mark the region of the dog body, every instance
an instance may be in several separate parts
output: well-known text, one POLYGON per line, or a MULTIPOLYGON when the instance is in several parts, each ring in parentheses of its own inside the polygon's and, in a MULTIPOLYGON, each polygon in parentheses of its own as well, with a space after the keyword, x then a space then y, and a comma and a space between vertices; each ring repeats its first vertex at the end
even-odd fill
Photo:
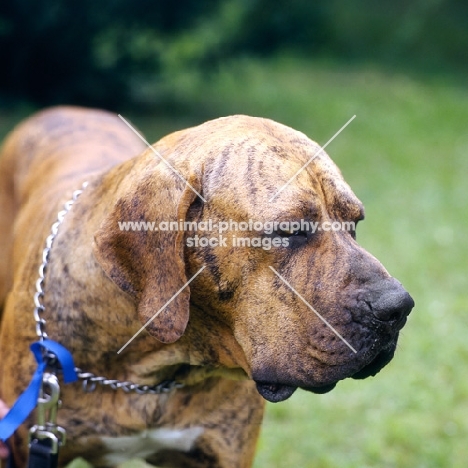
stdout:
MULTIPOLYGON (((61 464, 81 455, 95 466, 112 466, 137 455, 161 467, 251 467, 265 400, 284 401, 299 387, 319 394, 331 390, 338 381, 347 377, 363 378, 378 372, 392 358, 399 332, 413 305, 412 299, 380 263, 356 243, 351 232, 274 232, 279 247, 270 249, 236 246, 236 232, 226 232, 225 243, 193 247, 193 233, 182 230, 122 231, 119 221, 192 222, 294 221, 299 220, 358 222, 364 209, 329 158, 305 135, 269 120, 240 116, 219 119, 165 137, 150 150, 116 117, 104 112, 74 108, 56 108, 36 115, 18 127, 6 140, 0 162, 0 247, 8 259, 0 273, 0 301, 5 300, 0 334, 0 397, 11 405, 27 385, 35 367, 28 346, 36 340, 33 297, 44 243, 59 210, 85 180, 90 182, 64 219, 52 247, 46 272, 44 300, 47 335, 65 345, 73 354, 77 367, 108 378, 150 385, 175 378, 186 386, 164 395, 140 395, 101 389, 86 394, 77 383, 63 386, 59 422, 67 431, 69 443, 61 450, 61 464), (148 325, 120 354, 117 350, 141 330, 142 324, 148 325)), ((27 454, 27 429, 25 424, 12 439, 15 461, 23 467, 27 454)))

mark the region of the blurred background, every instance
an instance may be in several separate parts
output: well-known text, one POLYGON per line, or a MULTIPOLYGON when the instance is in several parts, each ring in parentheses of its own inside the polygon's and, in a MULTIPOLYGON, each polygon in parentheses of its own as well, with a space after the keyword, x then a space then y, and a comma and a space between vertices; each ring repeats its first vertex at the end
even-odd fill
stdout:
POLYGON ((366 221, 358 226, 358 241, 381 260, 413 295, 417 305, 402 333, 395 360, 375 378, 362 381, 344 381, 330 394, 314 395, 299 391, 287 402, 269 405, 254 468, 466 467, 468 458, 468 308, 467 277, 468 255, 468 2, 457 0, 310 1, 306 0, 186 0, 172 1, 126 0, 76 1, 67 0, 2 0, 0 7, 0 138, 25 116, 42 107, 55 104, 75 104, 103 107, 128 116, 153 141, 170 132, 223 115, 242 113, 272 118, 304 132, 322 145, 354 114, 358 116, 327 149, 366 208, 366 221))

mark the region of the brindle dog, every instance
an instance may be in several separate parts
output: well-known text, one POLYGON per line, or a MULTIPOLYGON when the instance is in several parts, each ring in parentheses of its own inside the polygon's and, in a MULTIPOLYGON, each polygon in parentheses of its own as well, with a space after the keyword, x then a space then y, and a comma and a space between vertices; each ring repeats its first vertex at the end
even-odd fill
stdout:
MULTIPOLYGON (((185 387, 161 396, 130 394, 103 388, 86 394, 78 383, 63 386, 59 422, 68 432, 68 442, 61 452, 61 465, 80 455, 96 466, 112 466, 137 455, 160 467, 251 467, 266 399, 275 402, 287 399, 298 387, 316 393, 328 392, 344 377, 363 378, 374 375, 393 358, 399 332, 414 304, 410 296, 373 256, 358 245, 353 231, 279 229, 269 233, 226 231, 223 242, 194 246, 194 232, 167 229, 134 231, 121 229, 119 222, 144 221, 163 223, 186 221, 201 223, 295 221, 326 223, 357 222, 364 217, 363 207, 328 156, 305 135, 267 119, 239 116, 222 118, 167 136, 153 146, 164 160, 143 144, 117 117, 101 111, 76 108, 56 108, 39 113, 17 127, 6 140, 0 162, 0 247, 4 260, 0 265, 0 300, 4 303, 0 341, 0 395, 10 406, 27 385, 35 366, 28 347, 36 338, 33 317, 33 296, 44 244, 59 210, 86 179, 90 183, 60 225, 46 271, 44 303, 47 334, 70 349, 79 368, 110 378, 151 385, 170 378, 185 383, 185 387), (160 314, 119 354, 118 350, 168 302, 160 314), (254 236, 277 241, 271 249, 253 246, 254 236), (253 240, 251 245, 238 246, 234 241, 240 236, 253 240), (296 175, 297 171, 316 155, 314 159, 296 175), (189 286, 183 286, 198 273, 189 286)), ((18 466, 24 466, 27 455, 27 426, 35 422, 32 417, 15 434, 10 443, 18 466)))

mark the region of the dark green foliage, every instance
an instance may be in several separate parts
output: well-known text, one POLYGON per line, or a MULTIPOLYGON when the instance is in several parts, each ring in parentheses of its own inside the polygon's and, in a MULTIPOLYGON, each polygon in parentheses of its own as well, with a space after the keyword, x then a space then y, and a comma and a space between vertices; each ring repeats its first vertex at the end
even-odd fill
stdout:
POLYGON ((41 0, 3 0, 0 4, 0 62, 3 70, 0 76, 0 89, 11 95, 31 99, 41 104, 68 101, 89 104, 110 104, 128 96, 129 79, 134 73, 157 72, 159 64, 158 56, 148 57, 127 47, 142 38, 147 30, 154 30, 167 39, 188 27, 191 22, 204 15, 216 4, 216 0, 202 1, 194 0, 162 1, 138 0, 134 1, 118 0, 41 0))
POLYGON ((307 57, 318 55, 350 60, 372 61, 386 64, 434 69, 468 70, 468 3, 457 0, 357 0, 351 3, 340 0, 177 0, 98 0, 3 0, 0 4, 0 92, 4 97, 25 98, 43 104, 63 102, 112 106, 134 99, 141 85, 151 80, 151 86, 156 87, 169 76, 199 69, 210 70, 227 58, 242 55, 269 55, 281 49, 289 49, 307 57))

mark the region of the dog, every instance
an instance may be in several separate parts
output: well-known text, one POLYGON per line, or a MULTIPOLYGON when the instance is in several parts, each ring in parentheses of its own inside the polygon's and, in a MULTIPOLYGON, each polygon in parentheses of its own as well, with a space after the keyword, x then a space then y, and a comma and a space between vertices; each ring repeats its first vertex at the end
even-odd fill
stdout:
MULTIPOLYGON (((354 227, 365 216, 363 207, 325 151, 303 134, 271 120, 240 115, 217 119, 171 134, 150 147, 120 118, 104 111, 72 107, 59 107, 40 112, 19 125, 5 140, 0 161, 0 247, 6 261, 0 265, 0 296, 3 306, 0 341, 0 397, 10 406, 27 385, 36 365, 27 347, 37 339, 33 313, 33 297, 44 244, 61 207, 86 180, 88 184, 62 220, 52 246, 45 272, 43 303, 47 335, 69 348, 78 367, 99 376, 150 386, 170 379, 182 387, 160 395, 128 393, 101 387, 89 394, 76 383, 62 386, 58 423, 67 430, 67 443, 60 451, 61 466, 80 455, 96 467, 113 466, 133 457, 141 457, 151 464, 168 467, 251 467, 266 400, 273 402, 286 400, 299 388, 315 393, 330 392, 340 380, 350 377, 360 379, 375 375, 393 358, 398 336, 414 304, 410 295, 373 256, 357 244, 354 229, 329 229, 344 224, 354 227), (161 229, 126 229, 130 223, 153 223, 161 229), (223 226, 223 232, 210 233, 196 226, 223 226), (172 223, 189 229, 167 229, 172 223), (304 226, 320 226, 313 232, 304 226)), ((25 466, 28 447, 28 429, 35 421, 32 415, 9 441, 17 467, 25 466)))

